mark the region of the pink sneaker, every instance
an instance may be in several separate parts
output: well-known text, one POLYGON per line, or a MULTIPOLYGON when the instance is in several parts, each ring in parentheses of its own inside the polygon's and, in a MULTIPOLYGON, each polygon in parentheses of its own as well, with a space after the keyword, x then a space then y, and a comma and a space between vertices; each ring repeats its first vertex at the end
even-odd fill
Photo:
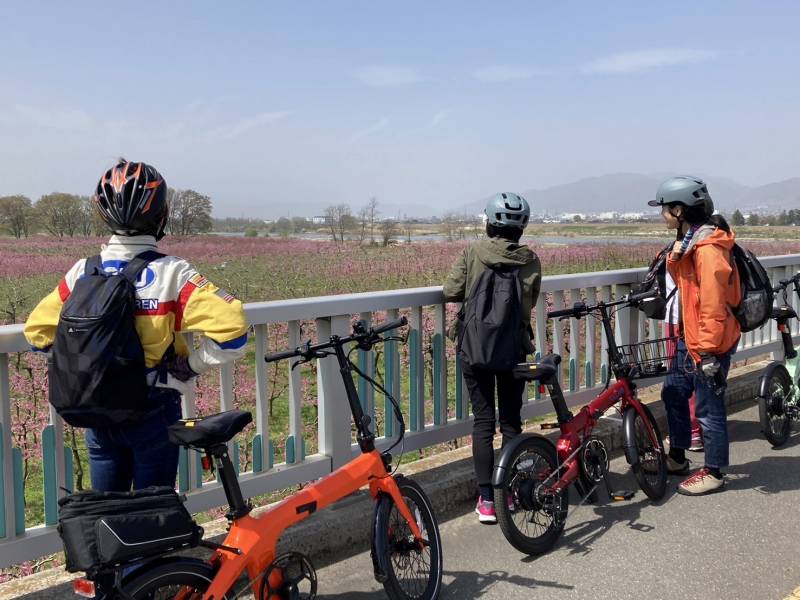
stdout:
POLYGON ((479 498, 475 510, 479 517, 479 522, 483 523, 492 524, 497 523, 496 512, 494 506, 494 502, 483 500, 479 498))
POLYGON ((699 452, 704 450, 704 445, 702 436, 692 436, 691 440, 691 444, 688 450, 695 452, 699 452))

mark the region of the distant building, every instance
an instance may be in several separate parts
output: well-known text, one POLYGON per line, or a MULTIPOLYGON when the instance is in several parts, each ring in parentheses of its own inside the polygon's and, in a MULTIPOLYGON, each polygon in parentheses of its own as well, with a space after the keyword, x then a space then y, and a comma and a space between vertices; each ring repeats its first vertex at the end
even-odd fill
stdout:
POLYGON ((317 225, 323 225, 327 223, 328 221, 328 217, 324 216, 313 216, 309 219, 312 224, 317 225))

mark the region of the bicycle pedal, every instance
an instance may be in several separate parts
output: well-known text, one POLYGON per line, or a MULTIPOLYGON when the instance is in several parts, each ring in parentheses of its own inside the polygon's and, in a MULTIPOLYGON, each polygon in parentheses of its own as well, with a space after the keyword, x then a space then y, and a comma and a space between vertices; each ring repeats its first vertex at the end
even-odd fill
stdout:
POLYGON ((613 502, 618 502, 627 501, 633 498, 636 492, 632 491, 618 490, 620 491, 611 492, 610 497, 613 502))
POLYGON ((560 427, 559 423, 541 423, 540 425, 540 429, 545 430, 555 429, 559 429, 560 427))

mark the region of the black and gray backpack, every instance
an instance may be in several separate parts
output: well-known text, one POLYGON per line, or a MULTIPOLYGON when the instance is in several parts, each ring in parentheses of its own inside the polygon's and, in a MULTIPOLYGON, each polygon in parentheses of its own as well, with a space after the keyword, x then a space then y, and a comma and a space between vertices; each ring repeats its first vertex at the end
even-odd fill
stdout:
POLYGON ((736 265, 741 285, 741 300, 738 306, 732 307, 732 312, 739 322, 742 332, 749 332, 762 326, 771 318, 774 296, 773 287, 766 270, 753 253, 735 243, 731 253, 732 261, 736 265))
POLYGON ((165 256, 153 250, 135 256, 119 273, 109 274, 103 270, 100 255, 87 259, 84 274, 77 280, 71 293, 62 308, 48 365, 49 401, 68 424, 78 427, 102 427, 131 424, 146 416, 153 408, 147 405, 148 385, 146 379, 144 352, 134 324, 136 305, 135 285, 139 275, 150 262, 165 256))
POLYGON ((473 367, 495 370, 511 370, 519 361, 523 350, 522 339, 523 332, 522 317, 521 285, 518 276, 520 268, 505 268, 496 265, 486 267, 472 287, 459 315, 458 352, 463 361, 473 367))

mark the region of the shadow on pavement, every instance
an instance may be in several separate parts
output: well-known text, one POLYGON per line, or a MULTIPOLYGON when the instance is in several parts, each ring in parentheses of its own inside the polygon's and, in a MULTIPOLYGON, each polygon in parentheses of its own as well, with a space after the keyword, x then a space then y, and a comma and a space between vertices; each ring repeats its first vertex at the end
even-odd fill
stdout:
POLYGON ((764 436, 759 422, 748 420, 734 420, 729 417, 728 421, 729 427, 729 442, 743 442, 753 440, 763 442, 766 452, 779 452, 786 449, 791 448, 800 444, 800 429, 794 421, 791 423, 790 436, 785 444, 777 448, 772 448, 764 436))
POLYGON ((798 471, 798 456, 765 456, 751 462, 729 466, 725 471, 728 476, 725 487, 729 490, 744 489, 753 489, 764 494, 773 494, 785 491, 800 489, 800 471, 798 471))
MULTIPOLYGON (((483 573, 468 571, 444 571, 444 580, 453 580, 443 586, 440 597, 445 599, 478 598, 494 586, 501 583, 513 585, 531 590, 552 588, 570 590, 574 587, 553 581, 535 579, 517 575, 513 575, 505 571, 496 570, 483 573)), ((328 595, 322 594, 318 596, 319 600, 385 600, 386 596, 384 590, 369 592, 348 592, 340 594, 328 595)))
MULTIPOLYGON (((570 554, 586 555, 591 553, 593 544, 604 534, 616 525, 622 524, 634 532, 647 534, 656 530, 653 526, 639 521, 643 507, 661 504, 668 501, 676 492, 676 485, 672 477, 668 478, 665 496, 660 500, 653 502, 639 489, 632 475, 628 473, 625 477, 612 473, 612 483, 621 490, 623 486, 636 491, 636 501, 613 502, 608 499, 602 483, 598 491, 600 498, 599 504, 578 506, 571 504, 564 532, 555 547, 567 547, 570 554)), ((535 556, 522 557, 522 562, 531 562, 535 560, 535 556)))

